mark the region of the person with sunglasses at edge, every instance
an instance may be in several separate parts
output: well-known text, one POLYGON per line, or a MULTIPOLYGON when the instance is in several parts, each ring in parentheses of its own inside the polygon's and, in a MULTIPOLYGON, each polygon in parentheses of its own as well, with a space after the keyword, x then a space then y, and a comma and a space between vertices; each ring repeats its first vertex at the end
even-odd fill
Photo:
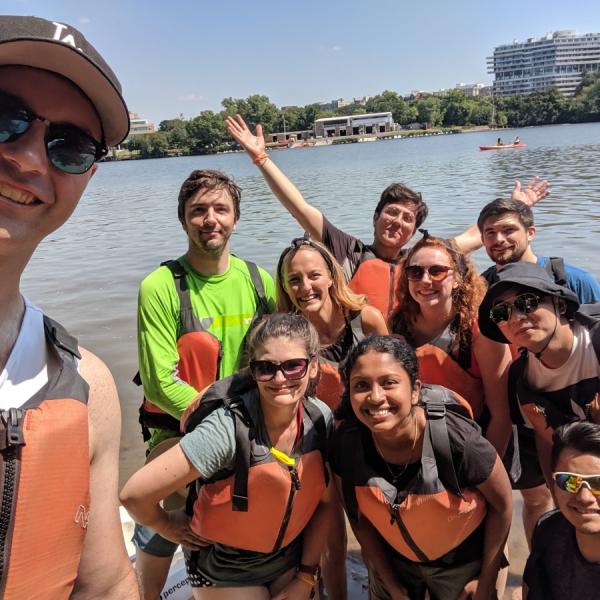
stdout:
MULTIPOLYGON (((240 259, 230 252, 230 239, 240 219, 241 189, 221 171, 194 170, 182 184, 178 199, 177 215, 187 238, 187 252, 176 260, 168 261, 148 275, 141 283, 138 300, 138 333, 139 379, 144 389, 144 402, 140 410, 140 420, 149 452, 156 453, 173 443, 180 434, 179 420, 184 412, 204 388, 218 379, 229 376, 245 365, 245 338, 253 323, 262 315, 275 310, 275 293, 273 280, 268 273, 251 262, 240 259)), ((164 538, 149 528, 138 524, 134 531, 133 541, 136 547, 136 570, 140 576, 143 600, 155 600, 163 589, 177 544, 164 538)))
POLYGON ((125 599, 140 598, 134 573, 126 554, 118 511, 118 459, 120 436, 120 409, 115 383, 104 362, 83 348, 60 326, 20 293, 19 280, 38 244, 70 218, 107 148, 118 144, 128 135, 129 119, 119 82, 110 67, 79 31, 69 25, 33 17, 0 15, 0 297, 0 428, 2 507, 0 518, 0 545, 3 557, 0 567, 0 596, 6 600, 125 599))
POLYGON ((576 422, 559 427, 553 434, 552 459, 551 465, 552 475, 551 487, 558 508, 540 519, 534 533, 531 553, 527 561, 524 573, 523 600, 561 600, 572 598, 579 600, 596 600, 600 589, 600 425, 588 422, 576 422))
MULTIPOLYGON (((196 404, 199 411, 210 409, 176 445, 135 473, 122 490, 120 498, 136 520, 157 530, 167 539, 182 543, 186 549, 186 563, 195 600, 268 600, 308 600, 317 592, 319 558, 328 535, 335 493, 325 461, 334 419, 328 407, 312 395, 318 374, 319 339, 316 331, 303 316, 278 313, 264 317, 251 331, 248 338, 249 370, 219 381, 208 388, 196 404), (198 479, 200 484, 191 519, 164 510, 158 502, 180 487, 198 479), (244 474, 246 487, 242 490, 237 485, 244 474), (239 458, 247 455, 247 462, 240 467, 239 458)), ((183 418, 193 420, 197 411, 191 410, 183 418)))
MULTIPOLYGON (((399 183, 392 183, 382 193, 373 215, 374 239, 372 244, 368 245, 335 227, 320 210, 306 201, 300 192, 270 158, 265 149, 265 142, 261 126, 257 123, 254 136, 240 115, 227 117, 228 130, 237 143, 244 148, 265 179, 273 193, 298 223, 315 240, 323 243, 332 253, 341 265, 348 283, 355 293, 366 295, 369 303, 379 309, 387 321, 394 307, 395 292, 400 274, 398 266, 405 246, 427 217, 428 209, 420 194, 399 183)), ((516 182, 512 197, 532 206, 549 194, 547 182, 534 178, 524 189, 516 182)), ((482 247, 477 225, 473 225, 452 240, 461 252, 468 253, 482 247)))
POLYGON ((513 345, 520 349, 520 355, 510 366, 508 378, 508 397, 513 422, 523 424, 533 429, 538 458, 546 483, 551 484, 551 454, 553 430, 562 425, 574 421, 600 422, 600 304, 581 305, 575 293, 569 288, 556 284, 546 270, 530 262, 519 262, 506 265, 498 274, 499 281, 489 288, 479 308, 479 324, 482 334, 495 341, 513 345))
MULTIPOLYGON (((318 330, 320 346, 320 376, 315 395, 333 410, 337 409, 343 390, 339 369, 354 346, 367 335, 376 334, 386 335, 389 330, 379 309, 366 304, 365 298, 356 294, 346 285, 341 268, 333 256, 322 244, 305 237, 295 239, 281 254, 276 271, 276 287, 279 311, 284 312, 294 312, 302 314, 318 330)), ((321 563, 323 578, 328 597, 332 600, 345 600, 347 596, 346 569, 345 565, 347 538, 342 506, 338 503, 337 519, 332 522, 332 528, 321 563)))
POLYGON ((506 375, 512 358, 506 345, 491 340, 480 334, 477 322, 477 311, 486 289, 485 282, 476 271, 470 259, 455 249, 448 241, 431 236, 425 229, 423 238, 407 251, 398 289, 397 307, 392 316, 391 325, 393 333, 401 335, 415 348, 419 362, 420 378, 424 383, 442 385, 462 396, 471 406, 474 418, 482 427, 486 437, 501 457, 505 453, 512 429, 506 393, 506 375))

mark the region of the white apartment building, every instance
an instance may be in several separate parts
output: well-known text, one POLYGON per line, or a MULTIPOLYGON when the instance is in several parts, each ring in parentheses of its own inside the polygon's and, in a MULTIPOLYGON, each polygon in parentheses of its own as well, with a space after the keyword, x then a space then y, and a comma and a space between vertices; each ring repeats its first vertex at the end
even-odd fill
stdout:
POLYGON ((503 96, 541 91, 553 86, 566 96, 573 94, 585 71, 600 71, 600 33, 578 34, 572 31, 557 31, 540 38, 530 38, 523 42, 515 41, 511 44, 497 46, 494 50, 493 56, 487 58, 488 72, 495 75, 493 87, 495 96, 503 96))

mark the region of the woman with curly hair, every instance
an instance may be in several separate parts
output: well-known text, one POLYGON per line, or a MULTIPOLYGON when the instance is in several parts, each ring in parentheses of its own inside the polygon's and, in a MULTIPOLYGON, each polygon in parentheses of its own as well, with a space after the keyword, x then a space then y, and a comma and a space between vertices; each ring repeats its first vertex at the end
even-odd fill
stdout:
POLYGON ((477 323, 477 311, 486 290, 485 282, 476 272, 470 259, 455 249, 447 240, 431 236, 424 230, 424 236, 407 252, 398 289, 397 306, 391 320, 392 331, 403 336, 416 350, 419 359, 420 377, 424 383, 439 384, 451 389, 466 399, 472 408, 474 418, 482 425, 487 437, 501 457, 505 451, 512 431, 507 399, 507 373, 511 358, 509 348, 480 335, 477 323))

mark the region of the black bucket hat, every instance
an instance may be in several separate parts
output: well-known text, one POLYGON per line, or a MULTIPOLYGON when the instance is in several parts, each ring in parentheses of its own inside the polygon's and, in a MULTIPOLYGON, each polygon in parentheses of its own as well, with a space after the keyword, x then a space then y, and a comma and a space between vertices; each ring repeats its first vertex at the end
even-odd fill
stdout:
POLYGON ((579 308, 580 304, 578 297, 571 289, 557 284, 546 270, 536 264, 524 261, 509 263, 497 272, 498 281, 489 288, 479 308, 478 324, 481 332, 487 337, 495 341, 503 343, 509 343, 496 324, 490 319, 490 311, 497 297, 507 290, 513 288, 521 288, 525 291, 538 292, 545 296, 553 296, 565 300, 567 307, 566 315, 569 319, 579 308))
POLYGON ((97 51, 78 30, 69 25, 29 16, 0 15, 0 66, 11 65, 34 67, 52 72, 62 76, 74 83, 88 97, 98 113, 107 146, 117 145, 127 137, 129 130, 129 119, 128 110, 122 95, 121 86, 115 74, 97 51))

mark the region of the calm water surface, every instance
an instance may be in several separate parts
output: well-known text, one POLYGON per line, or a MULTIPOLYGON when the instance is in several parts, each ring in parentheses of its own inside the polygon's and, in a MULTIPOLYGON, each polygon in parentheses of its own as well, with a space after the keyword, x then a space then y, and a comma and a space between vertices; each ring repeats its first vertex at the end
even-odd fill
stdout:
MULTIPOLYGON (((121 481, 143 462, 144 454, 137 418, 140 390, 130 381, 137 369, 135 329, 137 288, 142 278, 164 260, 176 257, 186 250, 186 239, 177 219, 177 196, 180 184, 194 168, 216 168, 234 176, 243 189, 241 221, 232 240, 234 253, 257 262, 272 273, 281 249, 302 232, 270 192, 259 173, 243 153, 204 157, 191 157, 102 164, 70 222, 42 243, 23 277, 23 289, 29 297, 78 336, 82 344, 100 356, 112 370, 119 389, 123 413, 121 481)), ((372 238, 371 215, 380 193, 390 183, 398 180, 421 192, 431 210, 425 226, 436 235, 452 236, 474 222, 482 206, 499 195, 509 195, 515 178, 526 181, 536 173, 552 182, 552 195, 534 209, 538 231, 533 250, 541 254, 560 255, 600 276, 599 244, 600 224, 600 124, 532 128, 502 132, 506 141, 518 134, 527 145, 525 149, 479 152, 478 145, 494 143, 497 136, 494 132, 442 136, 275 152, 273 158, 312 203, 318 206, 336 225, 369 242, 372 238)), ((481 269, 489 263, 482 250, 474 256, 481 269)))

